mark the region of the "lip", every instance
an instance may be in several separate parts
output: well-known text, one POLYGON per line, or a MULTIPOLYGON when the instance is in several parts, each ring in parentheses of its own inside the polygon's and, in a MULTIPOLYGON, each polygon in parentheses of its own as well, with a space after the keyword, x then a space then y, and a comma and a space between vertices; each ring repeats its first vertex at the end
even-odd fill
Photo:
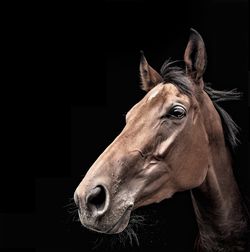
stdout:
POLYGON ((113 234, 122 232, 126 227, 128 224, 130 218, 130 214, 132 209, 132 206, 128 207, 118 221, 107 231, 105 233, 109 234, 113 234))
POLYGON ((132 210, 133 206, 134 205, 131 205, 128 207, 127 208, 119 219, 112 227, 105 231, 101 229, 100 229, 96 226, 88 225, 82 221, 81 215, 79 211, 79 214, 80 220, 83 226, 90 230, 94 231, 95 232, 107 234, 113 234, 122 232, 127 226, 130 218, 130 214, 132 210))

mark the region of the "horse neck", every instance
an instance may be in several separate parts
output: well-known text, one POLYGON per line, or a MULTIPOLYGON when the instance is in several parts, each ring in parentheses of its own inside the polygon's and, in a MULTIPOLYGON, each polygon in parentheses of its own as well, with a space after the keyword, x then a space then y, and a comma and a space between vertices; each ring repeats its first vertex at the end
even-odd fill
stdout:
POLYGON ((230 153, 225 143, 222 129, 219 116, 217 111, 212 111, 214 115, 206 117, 207 121, 204 125, 208 125, 212 122, 216 122, 217 132, 215 135, 209 136, 211 149, 209 165, 207 175, 203 183, 197 188, 190 191, 199 229, 199 239, 197 245, 199 247, 204 251, 243 251, 239 249, 243 246, 245 233, 247 225, 246 219, 244 216, 240 193, 232 171, 231 158, 230 153), (220 134, 217 133, 221 130, 220 134))

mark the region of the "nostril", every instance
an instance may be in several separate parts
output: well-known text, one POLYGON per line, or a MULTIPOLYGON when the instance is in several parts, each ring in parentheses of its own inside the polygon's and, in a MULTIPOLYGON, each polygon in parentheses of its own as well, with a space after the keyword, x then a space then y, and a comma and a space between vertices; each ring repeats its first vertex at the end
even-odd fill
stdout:
POLYGON ((106 191, 104 187, 102 186, 98 186, 91 190, 91 191, 87 197, 86 199, 87 205, 88 206, 91 208, 95 207, 97 211, 104 211, 106 200, 106 191))

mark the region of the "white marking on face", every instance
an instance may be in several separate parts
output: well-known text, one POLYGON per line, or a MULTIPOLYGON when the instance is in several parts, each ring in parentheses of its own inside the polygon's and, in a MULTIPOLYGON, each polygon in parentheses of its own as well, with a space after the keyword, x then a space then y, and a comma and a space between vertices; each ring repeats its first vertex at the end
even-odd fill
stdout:
POLYGON ((154 88, 154 90, 152 90, 152 92, 148 98, 147 100, 149 101, 156 97, 161 89, 162 89, 162 86, 158 85, 160 86, 154 88))
POLYGON ((156 97, 159 92, 159 90, 156 90, 149 96, 148 101, 149 101, 156 97))

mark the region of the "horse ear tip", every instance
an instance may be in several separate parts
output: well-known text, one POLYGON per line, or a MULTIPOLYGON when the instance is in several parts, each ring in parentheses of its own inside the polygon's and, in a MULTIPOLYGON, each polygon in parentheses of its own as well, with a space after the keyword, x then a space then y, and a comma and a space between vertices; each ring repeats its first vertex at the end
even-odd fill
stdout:
POLYGON ((192 27, 190 29, 190 33, 198 33, 197 30, 192 27))
POLYGON ((201 36, 199 32, 195 29, 191 27, 190 30, 190 36, 192 37, 193 36, 201 38, 201 36))
POLYGON ((141 62, 145 62, 146 60, 145 56, 144 55, 144 51, 142 50, 140 50, 141 58, 141 62))

